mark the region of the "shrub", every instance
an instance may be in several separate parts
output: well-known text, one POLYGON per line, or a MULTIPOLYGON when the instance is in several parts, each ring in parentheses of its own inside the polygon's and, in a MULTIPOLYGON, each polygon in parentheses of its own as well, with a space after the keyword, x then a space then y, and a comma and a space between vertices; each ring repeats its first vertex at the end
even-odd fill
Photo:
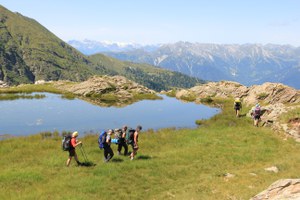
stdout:
POLYGON ((193 93, 188 93, 190 94, 181 97, 181 99, 187 101, 192 102, 196 100, 196 95, 193 93))
POLYGON ((257 95, 257 97, 259 100, 263 100, 269 95, 267 93, 261 93, 257 95))
POLYGON ((200 102, 203 103, 208 103, 209 104, 213 102, 213 99, 210 97, 204 97, 206 98, 201 98, 200 102))
POLYGON ((174 89, 171 90, 166 93, 167 96, 171 97, 175 97, 176 96, 176 92, 178 92, 174 89))

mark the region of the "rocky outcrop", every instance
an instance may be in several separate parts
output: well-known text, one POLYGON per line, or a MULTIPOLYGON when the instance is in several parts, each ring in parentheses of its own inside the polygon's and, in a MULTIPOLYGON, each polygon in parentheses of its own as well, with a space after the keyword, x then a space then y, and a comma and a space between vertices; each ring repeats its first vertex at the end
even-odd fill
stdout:
POLYGON ((92 77, 86 81, 79 83, 65 89, 73 93, 85 96, 88 96, 92 94, 102 94, 111 93, 111 92, 121 97, 128 96, 133 96, 131 95, 137 93, 141 94, 150 93, 154 94, 155 92, 154 91, 147 88, 134 82, 129 80, 122 76, 96 76, 92 77))
POLYGON ((253 104, 258 101, 262 101, 266 104, 285 103, 299 103, 300 101, 300 91, 282 84, 276 83, 265 83, 261 85, 257 85, 250 87, 249 88, 249 92, 243 97, 244 101, 248 104, 253 104))
POLYGON ((288 200, 293 200, 300 199, 300 179, 283 179, 277 181, 270 186, 266 190, 251 198, 251 200, 283 200, 281 199, 288 200))
MULTIPOLYGON (((254 106, 258 102, 262 104, 262 110, 264 111, 261 119, 264 126, 271 126, 275 130, 281 131, 284 130, 287 134, 292 136, 300 141, 300 127, 299 123, 294 123, 291 127, 290 123, 289 125, 282 124, 279 119, 282 114, 299 107, 300 99, 300 91, 282 84, 276 83, 265 83, 261 85, 256 85, 249 87, 247 87, 236 82, 226 81, 222 81, 220 82, 212 82, 194 87, 187 90, 181 90, 176 93, 176 98, 181 99, 194 99, 196 103, 201 103, 203 99, 208 98, 233 98, 240 97, 242 100, 244 105, 250 106, 254 106)), ((250 110, 247 116, 250 116, 250 110)))
POLYGON ((243 99, 243 102, 249 105, 254 104, 259 101, 263 101, 268 104, 281 103, 300 103, 300 91, 284 85, 277 83, 265 83, 262 85, 256 85, 249 87, 247 87, 236 82, 226 81, 222 81, 220 82, 212 82, 198 86, 196 86, 190 89, 177 92, 176 97, 180 99, 184 96, 193 93, 196 97, 196 101, 204 98, 211 97, 230 98, 239 97, 243 99))
POLYGON ((226 81, 223 81, 219 82, 210 82, 206 84, 200 85, 187 90, 182 90, 178 92, 177 91, 176 98, 181 99, 185 97, 183 96, 187 96, 191 95, 191 93, 195 95, 196 97, 196 101, 200 102, 201 98, 213 97, 228 98, 238 96, 245 96, 249 90, 247 87, 240 84, 236 82, 226 81))
POLYGON ((149 94, 155 95, 154 91, 149 89, 130 80, 129 80, 122 76, 94 76, 86 81, 78 83, 71 82, 68 84, 64 84, 66 82, 56 83, 56 87, 62 90, 67 91, 76 95, 80 97, 83 97, 92 102, 103 106, 107 106, 106 104, 118 106, 139 100, 140 99, 134 99, 138 96, 149 94))

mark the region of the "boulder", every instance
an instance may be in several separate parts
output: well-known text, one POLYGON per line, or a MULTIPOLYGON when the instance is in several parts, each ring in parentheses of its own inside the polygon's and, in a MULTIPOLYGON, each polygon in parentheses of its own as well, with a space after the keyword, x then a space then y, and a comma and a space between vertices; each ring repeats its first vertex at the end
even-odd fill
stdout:
POLYGON ((265 168, 264 170, 269 172, 278 173, 279 171, 279 170, 276 166, 272 166, 272 167, 265 168))
POLYGON ((266 190, 251 198, 251 200, 293 200, 300 199, 300 179, 281 179, 283 180, 279 180, 270 185, 266 190))

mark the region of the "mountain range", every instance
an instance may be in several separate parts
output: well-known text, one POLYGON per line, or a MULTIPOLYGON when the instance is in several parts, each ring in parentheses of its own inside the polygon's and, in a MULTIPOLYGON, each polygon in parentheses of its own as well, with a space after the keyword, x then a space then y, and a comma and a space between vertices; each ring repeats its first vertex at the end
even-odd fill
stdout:
POLYGON ((82 81, 94 75, 121 75, 126 77, 151 89, 158 90, 156 91, 168 89, 175 87, 190 87, 200 82, 200 79, 190 77, 186 75, 157 67, 147 64, 138 64, 130 62, 125 62, 100 54, 89 56, 84 55, 68 44, 60 39, 36 21, 35 20, 24 16, 19 13, 13 13, 0 5, 0 80, 10 85, 26 83, 34 83, 35 81, 42 80, 48 81, 53 80, 63 80, 82 81))
MULTIPOLYGON (((135 45, 133 49, 128 49, 123 45, 123 51, 116 51, 109 49, 103 54, 114 57, 118 59, 139 63, 146 63, 182 73, 191 76, 210 81, 230 80, 239 82, 246 85, 261 84, 265 82, 279 82, 300 89, 300 83, 298 80, 300 76, 300 48, 287 45, 283 45, 269 44, 265 45, 257 44, 245 44, 241 45, 235 44, 209 44, 182 42, 178 42, 173 44, 153 45, 151 50, 143 46, 135 45)), ((83 49, 84 44, 82 43, 80 49, 83 49)), ((82 53, 88 53, 84 51, 82 53)))
POLYGON ((117 42, 103 41, 99 41, 84 39, 86 40, 81 41, 77 40, 69 40, 67 43, 81 52, 86 55, 91 55, 103 52, 119 52, 130 51, 143 48, 142 49, 146 51, 153 51, 157 49, 160 45, 159 44, 155 44, 151 45, 152 44, 147 45, 143 45, 135 43, 123 43, 117 42))

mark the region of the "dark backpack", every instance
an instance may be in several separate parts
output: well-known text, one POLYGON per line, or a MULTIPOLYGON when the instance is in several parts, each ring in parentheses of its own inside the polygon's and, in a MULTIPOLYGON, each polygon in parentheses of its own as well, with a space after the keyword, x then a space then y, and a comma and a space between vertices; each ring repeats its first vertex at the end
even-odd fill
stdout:
POLYGON ((241 102, 235 102, 234 106, 237 108, 240 108, 241 106, 241 102))
POLYGON ((115 129, 115 136, 117 139, 121 139, 123 134, 122 129, 115 129))
POLYGON ((102 149, 103 149, 106 142, 106 138, 107 134, 106 131, 103 131, 100 135, 98 139, 99 148, 102 149))
POLYGON ((71 137, 72 138, 70 134, 67 135, 66 134, 63 138, 62 143, 62 149, 65 151, 69 151, 71 147, 71 143, 70 145, 71 141, 71 137))
POLYGON ((129 128, 127 132, 126 131, 126 136, 125 140, 126 138, 126 143, 128 144, 132 144, 134 141, 134 137, 135 129, 129 128))
POLYGON ((260 107, 256 107, 254 111, 254 116, 260 116, 261 115, 261 111, 260 107))

